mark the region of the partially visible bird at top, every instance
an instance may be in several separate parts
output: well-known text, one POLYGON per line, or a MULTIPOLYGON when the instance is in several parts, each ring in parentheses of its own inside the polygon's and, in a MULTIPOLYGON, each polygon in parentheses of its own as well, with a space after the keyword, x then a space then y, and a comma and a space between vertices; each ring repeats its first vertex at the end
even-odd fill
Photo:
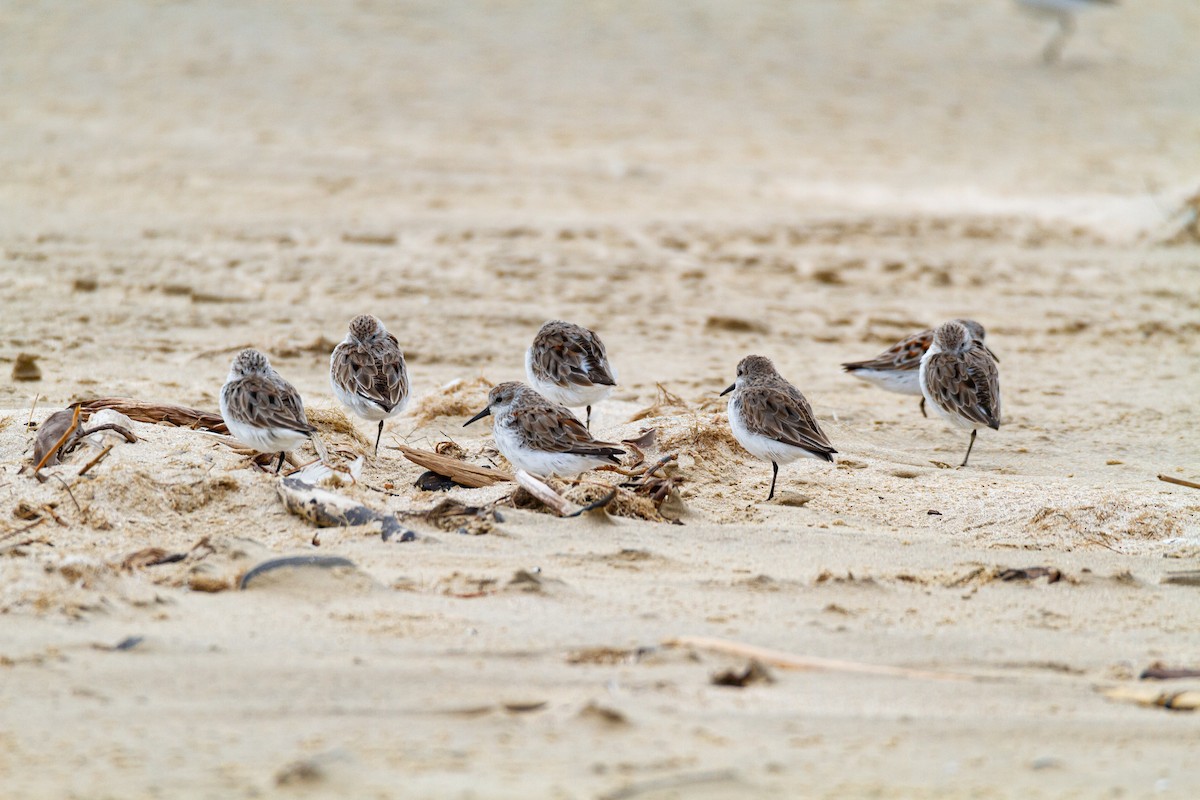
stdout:
POLYGON ((1074 31, 1075 27, 1074 15, 1078 12, 1100 7, 1117 5, 1117 0, 1015 0, 1026 10, 1038 15, 1055 19, 1058 25, 1056 32, 1043 48, 1042 59, 1047 64, 1056 63, 1060 59, 1067 40, 1074 31))

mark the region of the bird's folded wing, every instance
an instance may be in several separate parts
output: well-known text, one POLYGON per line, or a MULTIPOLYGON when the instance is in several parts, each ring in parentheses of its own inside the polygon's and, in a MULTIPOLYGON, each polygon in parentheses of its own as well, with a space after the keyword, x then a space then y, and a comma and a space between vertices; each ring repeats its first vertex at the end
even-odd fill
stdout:
POLYGON ((740 400, 745 426, 753 432, 781 442, 818 454, 831 454, 837 452, 819 426, 809 404, 796 389, 794 394, 777 388, 765 387, 753 387, 743 391, 740 400))
POLYGON ((926 366, 926 382, 933 401, 946 410, 982 425, 998 425, 999 412, 998 403, 998 373, 993 360, 980 348, 971 348, 964 357, 946 353, 938 353, 931 357, 926 366))
POLYGON ((241 379, 240 390, 232 393, 230 397, 231 404, 241 405, 236 412, 241 419, 255 427, 291 430, 307 434, 316 430, 308 423, 299 395, 293 386, 281 378, 273 379, 258 375, 252 375, 241 379))
POLYGON ((607 456, 624 454, 624 450, 613 444, 595 440, 585 426, 567 409, 546 403, 513 411, 515 421, 525 435, 525 440, 532 448, 546 452, 567 453, 580 455, 607 456))

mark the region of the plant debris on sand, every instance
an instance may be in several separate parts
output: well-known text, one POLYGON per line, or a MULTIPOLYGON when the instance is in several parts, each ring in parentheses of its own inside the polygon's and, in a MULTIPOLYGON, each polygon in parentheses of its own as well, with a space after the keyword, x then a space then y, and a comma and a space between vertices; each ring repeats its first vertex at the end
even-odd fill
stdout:
POLYGON ((410 413, 412 420, 419 426, 426 425, 440 418, 469 416, 479 411, 487 402, 487 395, 494 384, 481 375, 474 378, 456 380, 420 398, 410 413))

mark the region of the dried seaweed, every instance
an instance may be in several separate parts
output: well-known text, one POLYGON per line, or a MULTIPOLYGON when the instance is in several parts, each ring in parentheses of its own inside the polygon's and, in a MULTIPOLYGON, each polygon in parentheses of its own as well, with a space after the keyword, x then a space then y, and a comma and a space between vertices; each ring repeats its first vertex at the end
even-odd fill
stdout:
POLYGON ((306 409, 306 415, 310 423, 326 434, 332 433, 347 436, 360 446, 366 448, 371 446, 372 441, 361 432, 350 417, 340 408, 327 408, 316 407, 306 409))
POLYGON ((1047 583, 1054 583, 1064 579, 1063 573, 1058 568, 1037 566, 1026 568, 1009 568, 1001 570, 995 575, 996 579, 1006 582, 1030 580, 1035 580, 1042 577, 1047 578, 1047 583))
POLYGON ((775 682, 775 679, 765 665, 756 659, 750 659, 746 666, 741 669, 730 668, 719 672, 711 676, 710 681, 713 685, 737 688, 743 688, 758 683, 770 684, 775 682))
POLYGON ((688 409, 688 404, 684 399, 668 390, 662 383, 656 383, 657 396, 655 401, 652 405, 637 412, 629 418, 627 422, 633 422, 652 417, 662 416, 664 411, 670 409, 688 409))
POLYGON ((420 399, 409 414, 421 426, 440 418, 469 416, 486 404, 487 394, 494 384, 481 376, 471 379, 457 380, 442 388, 439 392, 427 394, 420 399))
POLYGON ((442 531, 453 532, 466 535, 484 535, 493 531, 497 517, 493 506, 471 506, 447 497, 428 510, 403 513, 405 517, 411 519, 419 519, 442 531))

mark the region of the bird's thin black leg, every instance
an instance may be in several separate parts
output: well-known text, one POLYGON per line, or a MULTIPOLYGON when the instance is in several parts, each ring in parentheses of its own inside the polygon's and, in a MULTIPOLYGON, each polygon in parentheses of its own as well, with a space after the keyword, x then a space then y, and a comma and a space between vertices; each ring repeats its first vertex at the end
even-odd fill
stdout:
POLYGON ((279 454, 279 459, 276 468, 275 473, 279 475, 286 456, 286 451, 281 451, 279 454))
POLYGON ((1059 28, 1044 49, 1042 55, 1044 63, 1050 64, 1055 63, 1060 59, 1067 40, 1074 29, 1074 21, 1070 13, 1064 12, 1058 16, 1059 28))
POLYGON ((377 440, 376 440, 374 453, 377 457, 379 445, 384 427, 384 421, 380 419, 378 427, 377 440))
POLYGON ((590 430, 590 419, 592 411, 591 404, 586 407, 586 422, 585 424, 588 430, 590 430))
POLYGON ((926 400, 923 395, 920 402, 920 409, 923 417, 927 418, 926 407, 925 409, 926 404, 926 400))
POLYGON ((977 434, 977 430, 972 430, 971 437, 967 453, 964 460, 960 466, 965 467, 966 465, 977 434))
POLYGON ((773 474, 772 481, 768 498, 767 499, 768 501, 773 500, 778 472, 778 463, 772 460, 773 474))

